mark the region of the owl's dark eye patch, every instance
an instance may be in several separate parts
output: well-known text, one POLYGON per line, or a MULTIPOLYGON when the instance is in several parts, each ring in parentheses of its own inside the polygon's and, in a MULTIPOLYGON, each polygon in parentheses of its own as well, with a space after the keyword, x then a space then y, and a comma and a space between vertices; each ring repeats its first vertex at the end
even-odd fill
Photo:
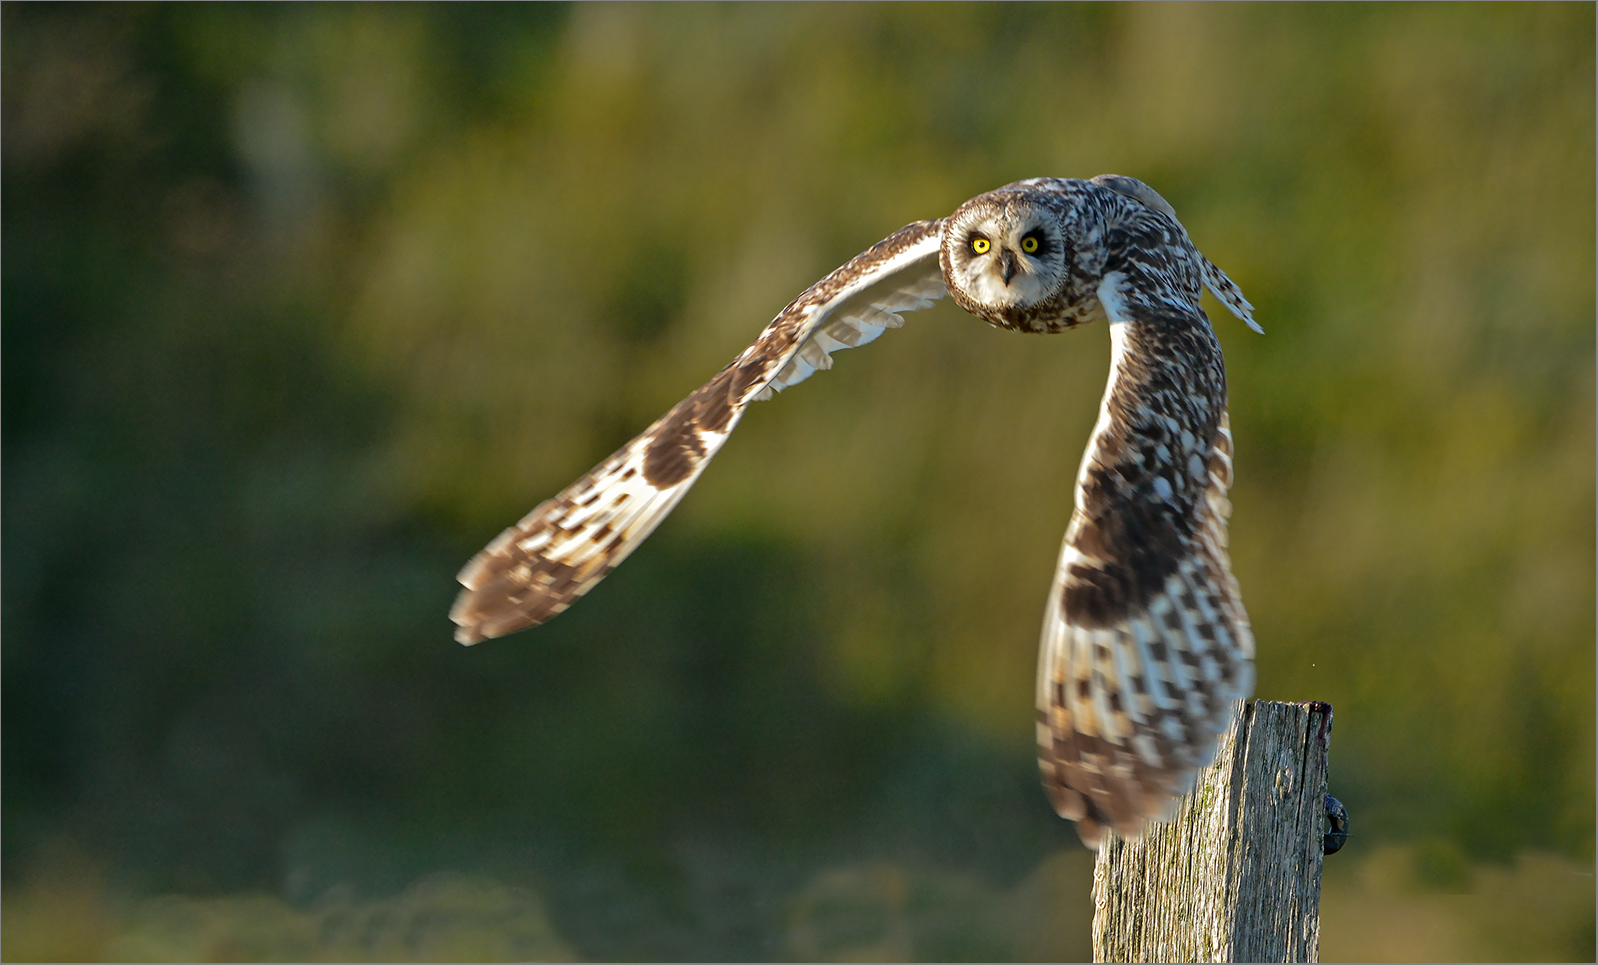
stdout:
POLYGON ((1049 249, 1048 241, 1041 231, 1033 231, 1024 235, 1021 241, 1021 250, 1030 255, 1041 255, 1049 249))

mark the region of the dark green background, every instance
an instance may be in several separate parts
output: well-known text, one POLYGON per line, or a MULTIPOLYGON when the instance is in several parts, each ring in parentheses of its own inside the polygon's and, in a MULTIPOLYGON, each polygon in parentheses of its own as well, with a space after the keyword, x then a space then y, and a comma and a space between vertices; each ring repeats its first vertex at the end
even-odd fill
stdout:
MULTIPOLYGON (((1107 364, 1103 329, 1040 340, 987 330, 946 302, 771 404, 758 406, 672 520, 593 595, 546 628, 468 650, 449 642, 454 572, 475 550, 707 379, 808 283, 901 225, 1023 176, 1129 173, 1169 198, 1201 248, 1244 288, 1268 334, 1257 337, 1209 303, 1229 364, 1237 463, 1233 557, 1259 641, 1258 695, 1334 703, 1333 788, 1354 814, 1358 849, 1411 848, 1419 881, 1441 887, 1535 851, 1591 866, 1594 822, 1594 18, 1592 5, 124 6, 5 4, 3 42, 3 566, 4 866, 8 896, 74 861, 124 905, 152 896, 265 894, 302 909, 339 894, 377 901, 446 871, 538 894, 567 953, 596 958, 997 957, 1085 954, 1087 856, 1035 786, 1030 683, 1041 608, 1107 364), (1024 905, 1050 854, 1080 909, 1024 905)), ((1557 950, 1591 955, 1591 920, 1557 950)))

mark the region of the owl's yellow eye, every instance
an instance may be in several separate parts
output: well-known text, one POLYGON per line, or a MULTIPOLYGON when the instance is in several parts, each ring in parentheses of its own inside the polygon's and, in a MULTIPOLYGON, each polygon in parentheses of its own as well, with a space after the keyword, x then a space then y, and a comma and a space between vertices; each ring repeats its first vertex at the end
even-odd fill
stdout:
POLYGON ((1039 247, 1039 242, 1037 237, 1029 235, 1023 238, 1021 244, 1022 250, 1027 253, 1034 253, 1038 251, 1039 247))
POLYGON ((988 239, 979 237, 971 240, 971 248, 973 252, 980 255, 985 254, 990 250, 991 245, 988 239))

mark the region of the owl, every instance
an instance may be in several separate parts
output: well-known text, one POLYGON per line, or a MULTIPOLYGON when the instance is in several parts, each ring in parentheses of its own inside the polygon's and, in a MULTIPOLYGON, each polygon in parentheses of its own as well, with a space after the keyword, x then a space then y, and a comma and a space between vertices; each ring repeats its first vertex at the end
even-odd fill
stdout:
POLYGON ((992 327, 1044 335, 1103 320, 1110 327, 1112 351, 1106 390, 1074 484, 1075 503, 1044 612, 1037 679, 1037 733, 1042 781, 1057 813, 1074 821, 1085 844, 1098 846, 1107 828, 1129 838, 1170 815, 1209 759, 1239 700, 1252 695, 1254 642, 1226 550, 1233 458, 1223 354, 1199 301, 1204 288, 1257 332, 1251 307, 1235 285, 1197 250, 1167 201, 1133 178, 1107 174, 1090 180, 1041 178, 1019 181, 972 198, 945 218, 915 222, 891 234, 805 290, 736 359, 621 449, 489 543, 458 574, 462 589, 451 612, 458 642, 469 645, 538 624, 562 612, 631 554, 685 495, 753 402, 764 400, 831 366, 833 352, 867 343, 945 295, 992 327))

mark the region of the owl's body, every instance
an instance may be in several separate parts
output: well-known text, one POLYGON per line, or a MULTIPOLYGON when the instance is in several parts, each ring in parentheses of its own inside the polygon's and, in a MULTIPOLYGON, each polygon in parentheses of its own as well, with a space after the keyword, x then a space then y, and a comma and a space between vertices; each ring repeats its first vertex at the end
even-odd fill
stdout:
POLYGON ((1227 490, 1233 478, 1224 363, 1199 297, 1206 287, 1251 327, 1250 307, 1235 286, 1194 247, 1168 204, 1142 182, 1109 174, 1092 180, 1031 179, 968 200, 946 219, 911 223, 801 293, 731 365, 599 466, 498 537, 461 571, 463 590, 451 614, 460 642, 470 644, 542 622, 565 609, 625 558, 680 500, 751 404, 831 366, 831 352, 866 343, 944 294, 989 324, 1024 333, 1053 333, 1101 319, 1112 326, 1112 364, 1104 401, 1076 482, 1075 505, 1045 613, 1038 676, 1040 766, 1051 801, 1095 845, 1106 827, 1135 836, 1148 820, 1163 818, 1209 758, 1237 700, 1251 694, 1253 641, 1226 552, 1227 490))

